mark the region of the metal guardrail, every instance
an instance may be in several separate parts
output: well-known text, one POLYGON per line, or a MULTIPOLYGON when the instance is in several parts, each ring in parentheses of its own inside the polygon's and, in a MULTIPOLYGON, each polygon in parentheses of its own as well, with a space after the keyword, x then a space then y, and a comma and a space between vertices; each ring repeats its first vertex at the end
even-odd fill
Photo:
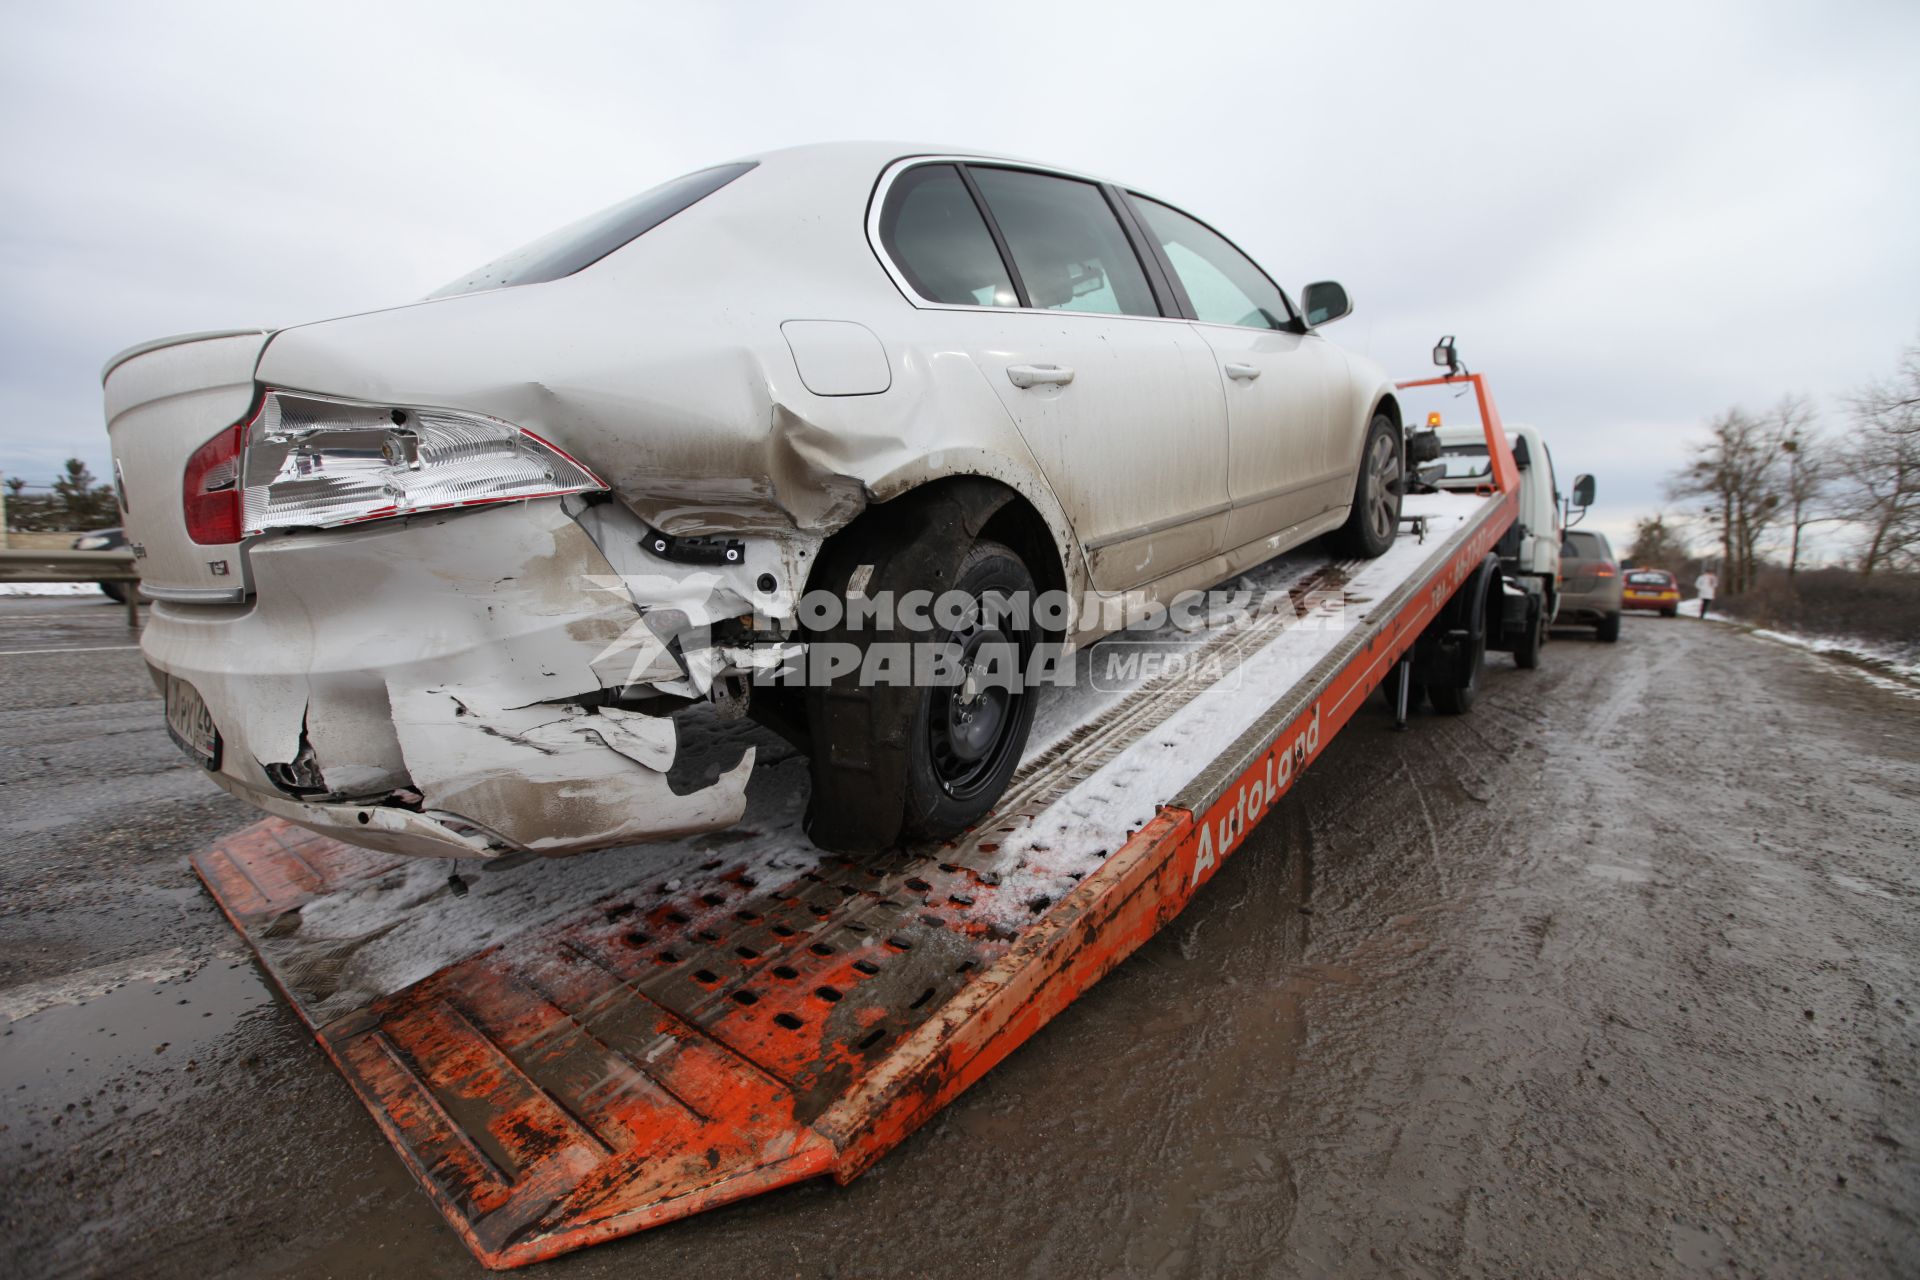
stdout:
POLYGON ((129 626, 138 627, 138 575, 131 552, 122 550, 89 551, 53 549, 44 550, 0 549, 0 583, 98 583, 111 582, 132 584, 126 599, 129 626))

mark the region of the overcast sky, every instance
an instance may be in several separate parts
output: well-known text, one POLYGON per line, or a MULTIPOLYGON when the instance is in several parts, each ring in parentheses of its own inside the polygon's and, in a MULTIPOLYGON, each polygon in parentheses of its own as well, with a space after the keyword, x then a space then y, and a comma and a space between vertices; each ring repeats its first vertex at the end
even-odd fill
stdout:
POLYGON ((684 171, 754 150, 811 141, 882 136, 996 149, 1107 175, 1168 196, 1224 229, 1289 286, 1340 278, 1358 309, 1328 335, 1409 377, 1425 373, 1433 338, 1454 332, 1469 366, 1490 372, 1504 415, 1547 431, 1562 472, 1600 476, 1599 526, 1613 532, 1661 505, 1661 480, 1714 412, 1806 391, 1840 424, 1835 396, 1886 371, 1920 334, 1920 3, 1350 4, 847 5, 436 4, 24 5, 0 10, 0 470, 44 484, 72 454, 107 472, 98 379, 101 362, 126 345, 172 332, 305 321, 408 301, 535 235, 684 171))

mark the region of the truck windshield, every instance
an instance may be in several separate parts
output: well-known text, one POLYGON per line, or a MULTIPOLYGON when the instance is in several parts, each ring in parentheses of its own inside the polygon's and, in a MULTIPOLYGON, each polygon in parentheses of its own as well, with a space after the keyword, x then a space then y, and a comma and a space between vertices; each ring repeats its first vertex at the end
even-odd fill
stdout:
POLYGON ((1472 444, 1451 445, 1443 448, 1441 458, 1446 468, 1444 478, 1448 480, 1475 479, 1491 475, 1491 462, 1487 445, 1483 444, 1472 444))

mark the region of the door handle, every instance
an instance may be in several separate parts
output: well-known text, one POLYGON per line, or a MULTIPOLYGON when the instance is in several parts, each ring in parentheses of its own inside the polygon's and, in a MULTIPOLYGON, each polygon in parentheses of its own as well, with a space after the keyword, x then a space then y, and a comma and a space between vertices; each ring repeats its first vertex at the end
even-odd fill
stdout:
POLYGON ((1261 370, 1255 365, 1244 363, 1229 363, 1224 366, 1225 371, 1230 378, 1245 381, 1252 381, 1260 376, 1261 370))
POLYGON ((1025 389, 1038 385, 1067 385, 1074 379, 1074 372, 1071 368, 1058 365, 1047 364, 1043 365, 1009 365, 1006 371, 1011 382, 1017 387, 1025 389))

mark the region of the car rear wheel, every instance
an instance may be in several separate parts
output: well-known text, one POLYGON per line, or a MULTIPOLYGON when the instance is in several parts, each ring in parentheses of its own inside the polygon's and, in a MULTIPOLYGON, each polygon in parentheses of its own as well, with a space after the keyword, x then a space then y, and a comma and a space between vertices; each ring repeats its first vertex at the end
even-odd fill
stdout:
POLYGON ((1618 642, 1621 623, 1621 613, 1617 611, 1605 616, 1596 628, 1596 636, 1599 641, 1606 643, 1618 642))
POLYGON ((807 629, 809 680, 800 695, 812 788, 803 826, 815 845, 841 853, 878 852, 905 840, 949 838, 976 824, 999 801, 1020 760, 1033 719, 1034 699, 1024 675, 1044 633, 1034 618, 1034 578, 1018 552, 978 532, 986 521, 979 492, 957 489, 874 508, 825 547, 808 589, 832 592, 849 605, 837 620, 807 629))
POLYGON ((1371 559, 1386 553, 1397 532, 1404 488, 1401 433, 1391 417, 1382 412, 1372 418, 1363 448, 1351 507, 1347 522, 1328 539, 1340 554, 1371 559))

